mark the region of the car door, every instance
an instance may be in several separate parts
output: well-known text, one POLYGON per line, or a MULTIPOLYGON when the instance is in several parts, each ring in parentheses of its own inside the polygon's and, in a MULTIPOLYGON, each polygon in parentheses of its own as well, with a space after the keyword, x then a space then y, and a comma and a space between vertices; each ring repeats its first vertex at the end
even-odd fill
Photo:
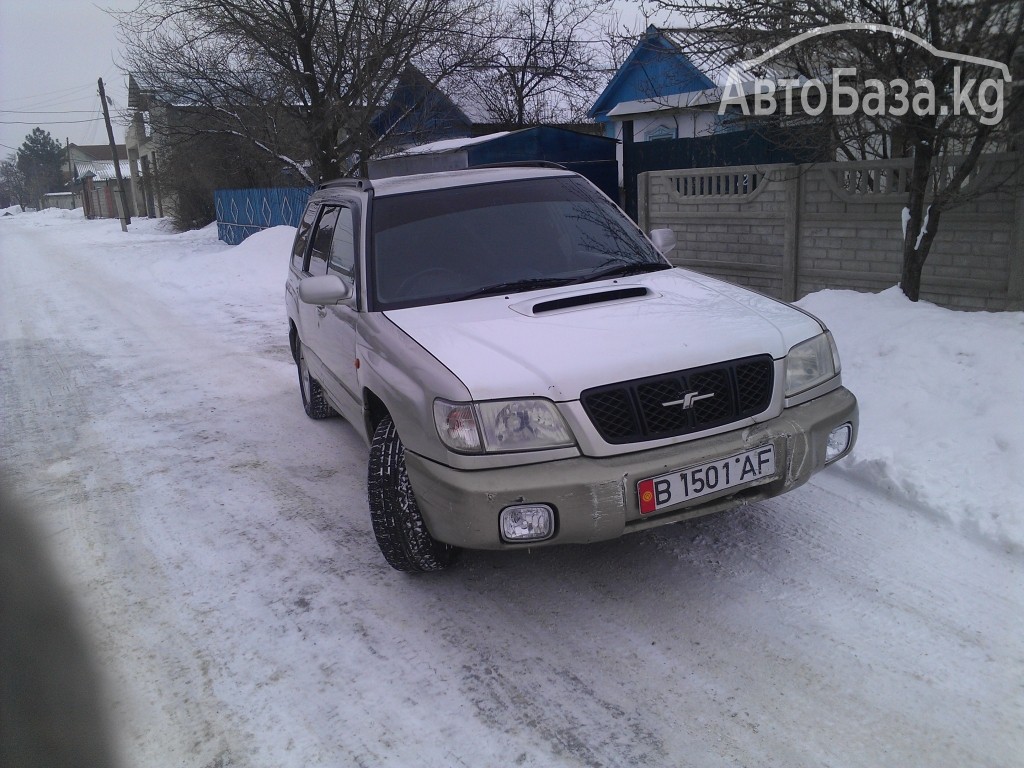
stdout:
POLYGON ((351 287, 351 298, 337 305, 306 305, 309 319, 304 324, 309 330, 307 344, 314 352, 318 370, 315 376, 346 419, 358 424, 362 405, 356 381, 356 327, 358 315, 357 274, 357 247, 356 206, 351 203, 327 203, 322 206, 310 254, 308 275, 335 274, 351 287))

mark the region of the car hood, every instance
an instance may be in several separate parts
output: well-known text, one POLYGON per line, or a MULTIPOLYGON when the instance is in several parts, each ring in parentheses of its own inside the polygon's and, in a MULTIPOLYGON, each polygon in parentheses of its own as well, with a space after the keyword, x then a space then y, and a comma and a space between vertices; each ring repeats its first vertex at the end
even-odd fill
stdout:
POLYGON ((765 353, 779 360, 794 345, 821 332, 823 326, 811 316, 788 305, 720 281, 677 268, 645 275, 552 289, 386 311, 385 315, 458 377, 476 400, 537 396, 559 401, 576 400, 583 389, 765 353))

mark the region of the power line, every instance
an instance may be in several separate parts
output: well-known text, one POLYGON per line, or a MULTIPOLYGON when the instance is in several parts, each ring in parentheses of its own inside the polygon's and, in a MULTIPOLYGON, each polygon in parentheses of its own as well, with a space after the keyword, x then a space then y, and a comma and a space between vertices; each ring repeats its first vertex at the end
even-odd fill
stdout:
POLYGON ((0 121, 0 125, 38 125, 39 123, 43 123, 47 125, 57 125, 78 124, 91 123, 102 118, 97 116, 90 119, 84 120, 56 121, 47 120, 29 121, 0 121))
POLYGON ((32 95, 12 98, 3 98, 2 103, 7 104, 11 104, 50 97, 61 97, 76 92, 81 92, 88 91, 91 97, 95 95, 95 83, 86 83, 86 84, 50 91, 33 93, 32 95))
POLYGON ((91 114, 96 110, 55 110, 51 111, 45 110, 10 110, 0 109, 0 113, 5 114, 58 114, 62 115, 69 114, 82 113, 91 114))

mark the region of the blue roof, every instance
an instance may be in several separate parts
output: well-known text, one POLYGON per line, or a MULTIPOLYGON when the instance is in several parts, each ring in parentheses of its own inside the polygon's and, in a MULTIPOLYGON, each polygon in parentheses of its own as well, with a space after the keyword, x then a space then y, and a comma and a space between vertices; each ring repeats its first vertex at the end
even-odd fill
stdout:
POLYGON ((588 116, 600 122, 606 122, 608 112, 622 102, 647 100, 674 94, 694 92, 716 87, 715 82, 699 69, 671 38, 654 26, 650 26, 588 112, 588 116))

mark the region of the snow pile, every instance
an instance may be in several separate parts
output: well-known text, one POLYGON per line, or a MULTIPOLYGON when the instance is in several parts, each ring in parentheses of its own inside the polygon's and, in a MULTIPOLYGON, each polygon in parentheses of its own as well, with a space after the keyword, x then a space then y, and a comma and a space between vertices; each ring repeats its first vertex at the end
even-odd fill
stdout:
POLYGON ((950 311, 925 302, 911 303, 896 286, 877 295, 843 291, 821 291, 797 303, 821 318, 836 336, 843 364, 843 383, 858 396, 862 423, 858 442, 853 454, 836 465, 841 471, 936 514, 970 532, 1020 550, 1024 544, 1024 313, 982 313, 950 311))

